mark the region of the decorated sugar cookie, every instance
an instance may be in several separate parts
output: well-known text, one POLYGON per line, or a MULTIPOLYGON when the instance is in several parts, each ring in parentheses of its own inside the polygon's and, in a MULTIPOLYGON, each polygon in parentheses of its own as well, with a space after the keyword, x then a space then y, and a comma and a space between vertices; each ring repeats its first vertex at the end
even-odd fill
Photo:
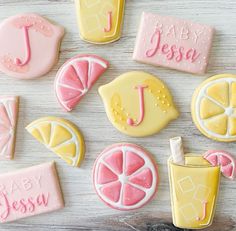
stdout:
POLYGON ((19 97, 15 96, 0 96, 0 159, 12 159, 14 155, 15 145, 16 128, 17 124, 18 113, 19 97))
POLYGON ((70 165, 75 166, 79 166, 84 158, 85 149, 85 145, 83 137, 81 133, 76 126, 71 122, 67 120, 61 118, 53 117, 44 117, 34 121, 26 127, 26 130, 35 138, 40 142, 59 156, 64 160, 70 165))
POLYGON ((108 118, 117 129, 123 133, 131 136, 140 137, 151 135, 158 132, 168 124, 172 120, 176 119, 178 116, 178 112, 174 105, 172 97, 168 89, 165 84, 153 75, 143 72, 134 71, 123 74, 110 83, 99 88, 99 93, 103 100, 108 118))
POLYGON ((191 22, 191 21, 175 18, 168 16, 163 16, 144 12, 142 15, 141 21, 133 55, 133 59, 137 61, 158 66, 162 66, 182 71, 198 74, 204 74, 206 71, 208 63, 210 51, 212 44, 214 29, 209 26, 191 22))
POLYGON ((49 162, 11 172, 7 172, 0 175, 1 188, 0 199, 0 223, 3 223, 17 220, 23 218, 37 215, 54 211, 60 209, 64 207, 63 195, 62 194, 55 164, 54 162, 49 162))
POLYGON ((212 77, 204 81, 195 91, 192 100, 191 108, 193 121, 202 134, 212 139, 219 141, 225 142, 229 142, 236 141, 236 75, 226 74, 220 74, 212 77))
POLYGON ((60 26, 56 26, 46 19, 36 14, 29 13, 13 16, 4 20, 0 25, 0 71, 10 76, 21 79, 30 79, 42 76, 51 70, 58 58, 60 43, 64 33, 64 29, 60 26))
POLYGON ((216 165, 212 165, 201 155, 192 154, 192 153, 184 155, 181 147, 181 139, 178 139, 179 145, 175 139, 175 145, 171 147, 172 155, 168 161, 168 167, 171 197, 172 215, 174 225, 179 228, 198 229, 203 229, 210 226, 212 224, 215 212, 218 196, 220 181, 220 166, 216 165), (182 156, 184 161, 182 162, 177 161, 176 156, 182 156))
POLYGON ((136 145, 127 143, 118 143, 120 144, 115 144, 108 147, 99 155, 95 162, 93 169, 93 181, 96 192, 102 201, 112 208, 120 210, 131 210, 139 208, 143 206, 153 198, 157 190, 158 182, 158 177, 157 166, 156 164, 148 152, 136 145))
POLYGON ((77 16, 80 33, 81 38, 84 40, 92 43, 103 44, 115 41, 119 39, 121 35, 122 26, 125 3, 125 0, 76 0, 75 2, 76 6, 77 16))
POLYGON ((108 67, 109 63, 105 60, 98 56, 94 55, 77 55, 69 60, 64 64, 62 66, 57 73, 55 81, 55 90, 56 96, 63 109, 67 111, 71 111, 80 101, 81 99, 88 91, 108 67))
POLYGON ((220 150, 210 150, 206 152, 203 157, 213 166, 220 166, 221 170, 222 175, 232 180, 234 180, 236 176, 236 160, 230 153, 220 150))

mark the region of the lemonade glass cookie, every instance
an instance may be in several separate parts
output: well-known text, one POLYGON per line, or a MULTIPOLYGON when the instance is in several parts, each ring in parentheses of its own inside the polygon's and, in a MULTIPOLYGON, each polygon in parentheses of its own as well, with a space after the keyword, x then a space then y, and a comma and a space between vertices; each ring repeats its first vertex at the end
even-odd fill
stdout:
POLYGON ((225 142, 229 142, 236 141, 236 75, 228 74, 219 74, 221 75, 216 75, 204 81, 195 91, 193 95, 191 107, 192 117, 195 124, 202 134, 208 137, 217 141, 225 142))
POLYGON ((82 39, 88 42, 99 44, 104 44, 116 41, 120 38, 123 20, 124 9, 125 5, 125 0, 75 0, 77 15, 77 17, 80 31, 80 35, 82 39))
POLYGON ((152 75, 144 72, 133 71, 133 72, 124 73, 113 81, 106 85, 99 87, 99 93, 103 100, 108 118, 115 127, 124 134, 136 137, 144 137, 158 132, 162 129, 172 120, 176 119, 178 116, 178 112, 174 105, 172 97, 166 85, 159 79, 152 75))

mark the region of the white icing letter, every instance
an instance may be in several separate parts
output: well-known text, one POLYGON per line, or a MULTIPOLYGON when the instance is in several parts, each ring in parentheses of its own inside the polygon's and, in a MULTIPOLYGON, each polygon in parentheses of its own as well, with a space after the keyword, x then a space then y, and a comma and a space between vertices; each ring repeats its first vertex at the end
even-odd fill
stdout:
POLYGON ((11 183, 10 191, 12 195, 15 191, 19 190, 20 191, 21 191, 20 186, 19 188, 19 184, 18 186, 13 180, 11 183))
POLYGON ((202 31, 194 31, 194 37, 195 35, 194 42, 197 43, 199 36, 204 32, 202 31))
POLYGON ((174 25, 171 25, 168 30, 166 34, 166 36, 168 36, 172 34, 174 38, 176 38, 176 34, 175 27, 174 25))
POLYGON ((39 175, 38 177, 34 176, 33 178, 36 183, 39 187, 40 189, 41 187, 41 176, 39 175))
POLYGON ((180 37, 180 39, 187 40, 189 39, 189 29, 184 27, 182 27, 180 37))
POLYGON ((27 191, 31 189, 32 188, 32 184, 30 179, 26 178, 24 178, 20 181, 22 181, 22 185, 25 190, 27 191))

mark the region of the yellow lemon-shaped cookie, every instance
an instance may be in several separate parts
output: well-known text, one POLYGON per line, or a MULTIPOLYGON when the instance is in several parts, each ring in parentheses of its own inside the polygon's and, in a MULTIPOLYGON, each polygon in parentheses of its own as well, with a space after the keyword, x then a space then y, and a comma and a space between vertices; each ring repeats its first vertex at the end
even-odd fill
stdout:
POLYGON ((236 141, 236 75, 228 74, 221 74, 212 77, 203 82, 196 90, 193 96, 191 105, 192 117, 195 124, 202 134, 212 139, 219 141, 225 142, 229 142, 236 141))
POLYGON ((75 166, 79 166, 84 158, 85 148, 84 140, 82 135, 76 126, 71 122, 67 120, 61 118, 53 117, 44 117, 30 123, 26 128, 27 131, 40 142, 44 144, 47 148, 51 150, 58 155, 70 165, 75 166))
POLYGON ((143 72, 134 71, 123 74, 110 83, 99 88, 99 93, 103 100, 108 118, 115 127, 121 132, 134 137, 141 137, 151 135, 158 132, 168 124, 172 120, 178 118, 178 112, 174 106, 171 94, 165 84, 157 78, 150 74, 143 72))
POLYGON ((121 35, 121 31, 123 19, 124 8, 125 4, 125 0, 75 0, 77 15, 78 22, 80 31, 80 35, 83 40, 93 43, 99 44, 103 44, 115 41, 119 39, 121 35))

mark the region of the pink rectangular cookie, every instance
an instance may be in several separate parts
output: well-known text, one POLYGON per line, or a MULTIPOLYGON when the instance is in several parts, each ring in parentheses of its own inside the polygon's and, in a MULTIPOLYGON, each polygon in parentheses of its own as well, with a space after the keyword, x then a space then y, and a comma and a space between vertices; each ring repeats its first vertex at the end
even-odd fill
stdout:
POLYGON ((204 74, 207 68, 210 50, 211 49, 214 30, 212 27, 195 23, 188 21, 167 16, 162 16, 143 12, 133 55, 133 59, 137 61, 153 65, 166 67, 195 74, 204 74))
POLYGON ((14 155, 15 145, 15 139, 17 122, 18 114, 19 97, 17 96, 0 96, 0 159, 12 159, 14 155))
POLYGON ((13 172, 0 175, 0 222, 2 223, 12 221, 18 219, 52 211, 60 209, 64 207, 64 203, 57 174, 56 168, 54 162, 50 162, 19 170, 13 172))

